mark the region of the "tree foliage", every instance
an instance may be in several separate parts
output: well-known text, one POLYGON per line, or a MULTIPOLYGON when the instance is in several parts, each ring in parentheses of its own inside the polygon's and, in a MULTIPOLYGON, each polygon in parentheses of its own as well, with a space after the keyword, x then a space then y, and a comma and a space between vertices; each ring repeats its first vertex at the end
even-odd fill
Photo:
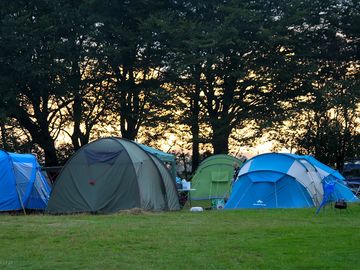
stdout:
POLYGON ((294 73, 297 81, 304 82, 296 88, 302 88, 304 95, 301 100, 295 100, 289 109, 294 121, 288 121, 284 133, 276 134, 274 138, 284 142, 283 145, 294 148, 299 152, 314 155, 325 163, 333 165, 341 170, 345 159, 354 157, 359 148, 359 132, 358 128, 360 95, 359 88, 359 62, 358 57, 359 49, 357 44, 359 40, 358 26, 352 25, 349 20, 350 16, 355 22, 359 15, 359 10, 356 6, 356 2, 322 1, 305 1, 297 4, 301 6, 284 5, 289 39, 286 48, 291 54, 291 61, 302 65, 301 73, 294 73), (301 16, 297 16, 300 10, 302 10, 301 16), (354 29, 348 32, 350 28, 354 29))
POLYGON ((186 139, 181 132, 189 133, 194 169, 200 160, 200 150, 211 145, 214 153, 228 153, 230 139, 243 140, 233 132, 247 129, 250 122, 254 133, 260 135, 268 131, 279 144, 302 153, 313 154, 321 160, 341 168, 345 159, 355 156, 359 148, 359 33, 360 27, 359 2, 354 0, 255 1, 233 0, 128 1, 70 0, 51 1, 47 0, 1 2, 0 7, 0 128, 2 147, 13 150, 23 147, 30 149, 41 148, 44 152, 47 165, 55 165, 63 158, 61 148, 68 154, 95 138, 104 134, 103 129, 119 130, 115 134, 132 140, 144 136, 143 141, 161 143, 171 131, 186 139), (68 141, 60 147, 60 136, 68 141))

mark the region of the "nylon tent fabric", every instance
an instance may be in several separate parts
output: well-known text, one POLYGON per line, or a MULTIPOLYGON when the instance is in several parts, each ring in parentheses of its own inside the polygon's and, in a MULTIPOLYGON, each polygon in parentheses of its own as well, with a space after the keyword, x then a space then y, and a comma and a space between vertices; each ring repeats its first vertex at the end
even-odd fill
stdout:
POLYGON ((276 153, 269 153, 256 156, 246 162, 240 170, 237 180, 233 186, 233 190, 225 208, 229 209, 236 208, 298 208, 319 206, 323 202, 324 192, 323 185, 325 181, 329 181, 329 177, 335 178, 339 177, 335 186, 336 192, 331 194, 342 194, 347 201, 354 201, 354 196, 349 189, 345 190, 340 178, 339 173, 323 164, 312 157, 308 156, 301 156, 292 154, 276 153))
MULTIPOLYGON (((174 190, 174 181, 172 176, 169 172, 169 171, 165 166, 161 166, 161 161, 156 157, 152 155, 151 156, 151 157, 155 163, 156 163, 160 173, 162 176, 164 191, 167 195, 168 197, 173 198, 178 198, 178 194, 176 188, 174 190)), ((169 200, 168 203, 168 208, 171 209, 177 209, 179 205, 179 200, 169 200)))
POLYGON ((346 179, 337 171, 322 163, 311 156, 302 156, 302 157, 310 162, 317 170, 322 177, 328 177, 326 176, 330 175, 334 176, 337 179, 343 181, 346 179))
POLYGON ((51 188, 41 171, 40 166, 37 161, 35 156, 31 154, 26 154, 10 153, 0 150, 0 211, 32 210, 44 210, 46 207, 50 196, 51 188))
POLYGON ((171 168, 171 174, 175 182, 176 174, 176 160, 174 155, 172 154, 166 153, 157 149, 153 148, 143 144, 136 142, 142 149, 149 153, 150 153, 155 156, 163 162, 166 163, 170 164, 171 168))
POLYGON ((357 202, 358 199, 353 193, 346 185, 344 176, 339 173, 338 171, 333 169, 317 160, 311 156, 300 156, 307 160, 315 167, 317 171, 321 176, 322 180, 323 189, 325 190, 326 185, 333 184, 334 186, 333 191, 330 196, 326 199, 326 202, 332 202, 340 200, 344 200, 348 202, 357 202))
POLYGON ((125 139, 111 137, 96 140, 80 148, 65 165, 56 180, 46 212, 53 214, 60 214, 85 212, 105 214, 127 209, 138 208, 155 211, 166 210, 179 210, 180 208, 174 182, 171 182, 171 175, 160 160, 145 151, 135 143, 125 139), (167 189, 163 182, 166 181, 167 189))
POLYGON ((337 201, 341 200, 345 200, 347 202, 355 202, 359 201, 355 194, 346 186, 345 182, 345 178, 337 171, 331 168, 317 160, 313 157, 309 156, 303 156, 313 164, 321 176, 322 178, 323 189, 325 194, 323 200, 318 209, 316 213, 319 213, 320 209, 328 203, 337 201))
MULTIPOLYGON (((235 199, 232 195, 226 204, 226 208, 242 208, 245 206, 244 208, 296 208, 309 207, 313 205, 312 200, 305 188, 293 178, 285 174, 278 174, 270 172, 264 173, 263 171, 262 176, 263 178, 267 173, 269 178, 264 181, 261 180, 253 181, 250 174, 245 176, 241 181, 237 182, 232 193, 233 194, 241 194, 241 196, 235 199)), ((255 175, 252 176, 256 179, 255 175)))
POLYGON ((191 200, 197 200, 220 199, 225 198, 229 195, 230 189, 230 185, 233 177, 234 171, 233 163, 237 163, 240 167, 243 164, 240 160, 232 156, 220 154, 211 156, 202 161, 191 180, 194 191, 191 191, 191 200))

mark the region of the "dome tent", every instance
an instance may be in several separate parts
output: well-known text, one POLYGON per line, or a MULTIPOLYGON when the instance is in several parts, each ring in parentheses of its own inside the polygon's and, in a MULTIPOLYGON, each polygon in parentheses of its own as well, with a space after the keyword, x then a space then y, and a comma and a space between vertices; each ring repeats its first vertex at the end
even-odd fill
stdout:
POLYGON ((274 153, 269 153, 256 156, 246 162, 239 172, 237 180, 233 187, 232 193, 225 207, 226 208, 295 208, 319 206, 323 199, 324 192, 323 183, 327 181, 334 181, 335 187, 332 200, 343 199, 347 201, 355 201, 358 199, 344 185, 339 173, 318 161, 314 158, 309 156, 302 156, 290 154, 274 153))
POLYGON ((209 157, 202 161, 196 170, 194 175, 191 181, 193 190, 195 191, 191 191, 191 199, 194 200, 222 199, 228 196, 230 191, 230 185, 233 177, 234 171, 233 163, 237 163, 239 166, 243 165, 241 161, 235 157, 223 154, 218 154, 209 157))
POLYGON ((140 208, 147 210, 180 210, 175 184, 168 170, 159 159, 145 151, 134 142, 124 139, 112 137, 99 139, 88 144, 79 149, 64 166, 57 179, 46 211, 53 214, 86 212, 97 213, 113 213, 123 209, 140 208))
POLYGON ((51 189, 40 169, 40 166, 37 161, 35 156, 31 154, 24 154, 10 153, 0 150, 0 211, 12 211, 29 209, 32 210, 44 210, 48 202, 51 189))

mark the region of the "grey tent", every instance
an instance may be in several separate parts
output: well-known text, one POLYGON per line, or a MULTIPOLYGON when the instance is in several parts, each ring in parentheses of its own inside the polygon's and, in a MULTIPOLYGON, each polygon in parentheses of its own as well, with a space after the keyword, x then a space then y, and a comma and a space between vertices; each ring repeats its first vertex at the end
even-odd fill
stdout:
POLYGON ((81 212, 100 213, 111 213, 126 209, 137 208, 156 211, 165 210, 179 210, 180 208, 175 184, 169 171, 159 159, 143 150, 139 145, 129 140, 111 137, 99 139, 88 144, 79 149, 66 164, 60 173, 53 188, 46 212, 55 214, 62 213, 77 213, 81 212))
POLYGON ((175 155, 168 153, 163 152, 159 150, 148 146, 143 144, 137 143, 141 148, 147 152, 152 154, 159 158, 159 159, 165 163, 170 165, 171 171, 174 181, 176 181, 176 162, 175 155))

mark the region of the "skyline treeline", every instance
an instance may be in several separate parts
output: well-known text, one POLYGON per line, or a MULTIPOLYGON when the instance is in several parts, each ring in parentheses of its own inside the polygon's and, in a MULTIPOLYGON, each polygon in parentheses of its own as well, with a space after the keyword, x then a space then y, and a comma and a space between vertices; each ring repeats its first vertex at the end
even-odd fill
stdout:
POLYGON ((159 146, 171 136, 191 152, 192 167, 196 168, 205 149, 210 149, 213 154, 228 153, 233 141, 240 145, 254 145, 264 133, 279 148, 295 149, 298 154, 311 154, 321 161, 341 170, 345 160, 360 157, 360 94, 359 85, 360 3, 354 0, 255 1, 233 0, 168 1, 62 0, 21 0, 0 3, 0 148, 11 151, 37 151, 44 154, 46 166, 60 165, 75 151, 92 140, 107 135, 115 135, 132 140, 138 139, 152 146, 159 146))

